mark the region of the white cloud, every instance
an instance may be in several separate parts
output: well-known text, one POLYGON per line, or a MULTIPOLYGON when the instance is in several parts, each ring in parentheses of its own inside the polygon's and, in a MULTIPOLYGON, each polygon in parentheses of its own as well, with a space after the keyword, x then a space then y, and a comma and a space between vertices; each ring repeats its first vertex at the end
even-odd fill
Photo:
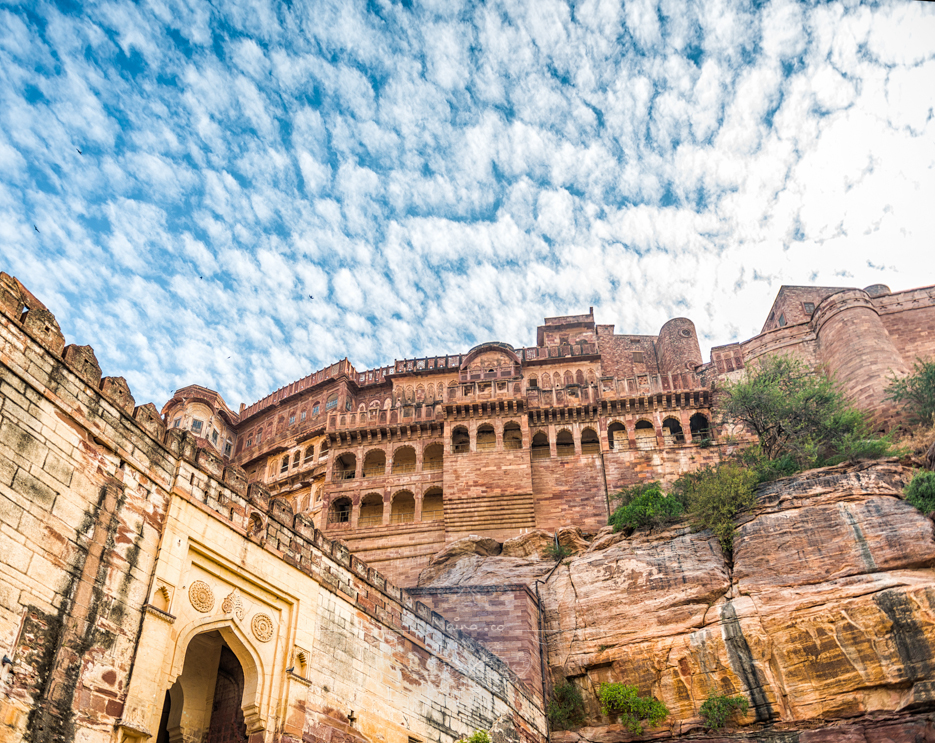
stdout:
POLYGON ((360 368, 425 353, 455 352, 491 338, 528 346, 542 317, 594 308, 598 319, 625 332, 654 333, 671 316, 689 316, 710 345, 755 334, 780 283, 887 283, 896 288, 935 282, 917 271, 932 248, 931 194, 935 191, 935 51, 935 9, 923 3, 812 4, 775 0, 759 10, 740 0, 587 2, 516 0, 481 5, 437 2, 409 8, 395 3, 230 3, 214 11, 172 0, 153 0, 142 6, 106 4, 80 15, 41 5, 42 25, 10 9, 0 10, 0 249, 4 264, 55 310, 70 341, 94 344, 106 373, 128 376, 138 400, 162 402, 175 386, 195 382, 218 388, 232 404, 247 402, 347 354, 360 368))

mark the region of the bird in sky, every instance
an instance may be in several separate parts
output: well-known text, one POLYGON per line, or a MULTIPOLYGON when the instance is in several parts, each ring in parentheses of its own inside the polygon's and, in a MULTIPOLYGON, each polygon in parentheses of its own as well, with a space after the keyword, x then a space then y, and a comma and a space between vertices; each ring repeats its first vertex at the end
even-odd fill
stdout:
POLYGON ((310 300, 315 298, 311 295, 308 295, 308 297, 310 300))
POLYGON ((81 155, 83 155, 83 153, 81 149, 76 147, 77 152, 81 155))
POLYGON ((37 233, 41 232, 39 231, 37 226, 35 225, 34 224, 34 228, 37 233))

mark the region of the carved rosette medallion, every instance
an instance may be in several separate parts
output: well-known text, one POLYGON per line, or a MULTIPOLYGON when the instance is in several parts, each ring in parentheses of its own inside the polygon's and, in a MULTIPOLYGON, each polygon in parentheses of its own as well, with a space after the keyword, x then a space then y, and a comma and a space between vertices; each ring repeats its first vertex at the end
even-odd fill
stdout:
POLYGON ((228 614, 234 614, 242 622, 245 615, 245 610, 242 599, 235 588, 223 601, 221 607, 223 613, 228 614))
POLYGON ((272 638, 274 630, 273 620, 267 614, 259 613, 254 616, 251 623, 251 628, 254 635, 260 642, 267 642, 272 638))
POLYGON ((215 597, 209 585, 203 581, 197 580, 190 585, 189 592, 189 599, 193 607, 200 612, 207 613, 214 609, 215 597))

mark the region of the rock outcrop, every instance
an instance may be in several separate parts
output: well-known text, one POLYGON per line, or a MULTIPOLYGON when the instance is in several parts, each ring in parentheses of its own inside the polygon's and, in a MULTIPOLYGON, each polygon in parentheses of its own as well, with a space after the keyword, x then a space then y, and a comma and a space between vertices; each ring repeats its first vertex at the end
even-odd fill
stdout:
POLYGON ((551 535, 525 535, 523 544, 453 546, 436 557, 420 578, 420 586, 473 585, 538 581, 552 682, 569 679, 581 688, 587 707, 587 724, 577 730, 553 732, 553 741, 615 741, 635 738, 600 712, 595 693, 601 682, 623 681, 665 702, 671 713, 661 727, 646 731, 645 737, 704 736, 709 740, 735 738, 784 741, 935 741, 935 571, 935 533, 932 522, 902 499, 902 490, 912 473, 893 462, 827 468, 773 483, 760 489, 757 508, 740 522, 732 561, 727 559, 710 532, 693 532, 685 526, 627 536, 604 530, 589 542, 575 530, 566 530, 565 541, 575 538, 578 552, 558 566, 544 552, 551 535), (748 713, 725 732, 706 734, 699 708, 710 693, 744 694, 751 704, 748 713))

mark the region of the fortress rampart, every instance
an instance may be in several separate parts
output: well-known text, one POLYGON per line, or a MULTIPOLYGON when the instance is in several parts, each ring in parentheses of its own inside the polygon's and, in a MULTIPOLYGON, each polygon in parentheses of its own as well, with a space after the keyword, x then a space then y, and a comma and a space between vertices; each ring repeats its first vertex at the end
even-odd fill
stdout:
POLYGON ((67 345, 54 316, 15 279, 0 273, 0 528, 6 537, 0 553, 0 634, 8 650, 0 672, 0 741, 120 741, 213 739, 222 724, 256 743, 263 741, 447 741, 499 721, 527 743, 547 737, 539 597, 522 584, 408 590, 438 550, 466 536, 520 544, 530 530, 556 531, 569 523, 593 533, 606 523, 609 493, 636 482, 666 480, 714 461, 737 444, 719 433, 711 413, 715 388, 767 354, 792 353, 837 376, 849 396, 887 426, 898 414, 881 403, 886 379, 934 352, 935 287, 893 294, 881 285, 862 289, 783 287, 761 335, 715 348, 703 364, 692 321, 674 318, 656 336, 615 334, 612 325, 596 325, 592 314, 545 319, 531 348, 488 342, 462 354, 407 360, 360 373, 345 359, 236 412, 214 391, 197 385, 181 388, 163 408, 137 403, 123 377, 104 377, 91 346, 67 345))
POLYGON ((103 377, 90 347, 66 346, 53 316, 9 277, 0 277, 0 391, 0 517, 6 545, 0 554, 0 631, 7 653, 0 682, 0 741, 94 741, 197 740, 214 735, 212 709, 218 666, 239 685, 232 721, 250 741, 366 741, 378 735, 391 743, 453 739, 502 719, 526 741, 546 740, 541 676, 523 681, 496 655, 318 530, 284 498, 272 498, 264 483, 248 481, 243 470, 190 431, 166 428, 152 404, 135 405, 125 382, 103 377))

